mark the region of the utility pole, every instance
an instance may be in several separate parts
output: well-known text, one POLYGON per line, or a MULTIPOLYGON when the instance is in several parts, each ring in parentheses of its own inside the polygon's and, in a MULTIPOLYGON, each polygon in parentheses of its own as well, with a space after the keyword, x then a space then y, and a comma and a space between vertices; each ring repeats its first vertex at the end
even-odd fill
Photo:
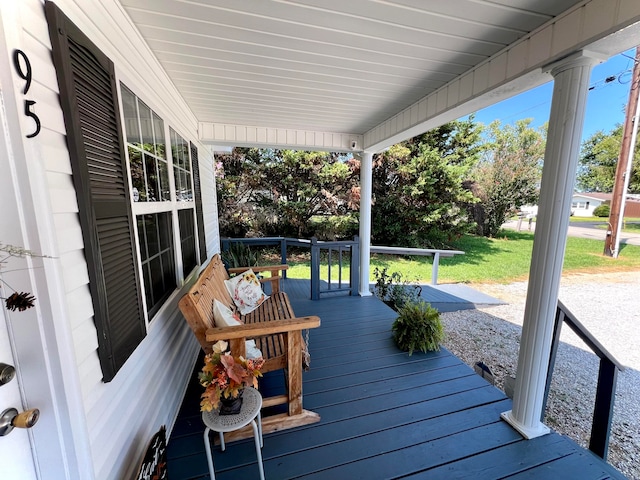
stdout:
POLYGON ((619 238, 622 228, 627 191, 634 157, 637 132, 639 123, 638 118, 640 111, 639 95, 640 91, 640 45, 636 50, 636 54, 624 125, 623 136, 620 154, 616 168, 613 196, 611 203, 608 229, 605 241, 604 254, 617 259, 619 251, 619 238))

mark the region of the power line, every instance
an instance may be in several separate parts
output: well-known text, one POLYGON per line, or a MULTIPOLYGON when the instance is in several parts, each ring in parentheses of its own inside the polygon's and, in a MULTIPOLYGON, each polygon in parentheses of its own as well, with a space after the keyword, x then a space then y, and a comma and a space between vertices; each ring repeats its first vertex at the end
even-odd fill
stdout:
MULTIPOLYGON (((620 84, 629 83, 629 81, 622 82, 621 80, 622 76, 626 74, 631 72, 631 70, 624 70, 617 74, 608 76, 604 78, 593 83, 589 88, 590 92, 592 90, 600 89, 600 88, 611 84, 617 80, 620 84)), ((550 105, 551 100, 547 100, 505 117, 501 120, 507 120, 511 118, 520 116, 527 112, 543 106, 550 105)))
POLYGON ((620 53, 620 55, 625 57, 634 62, 634 63, 636 62, 636 58, 633 57, 628 55, 625 53, 620 53))
MULTIPOLYGON (((597 90, 610 85, 616 81, 620 84, 625 84, 631 82, 631 76, 629 76, 627 80, 626 74, 632 74, 632 69, 628 68, 615 74, 606 76, 592 83, 588 90, 590 91, 597 90)), ((551 100, 549 99, 520 111, 511 114, 501 119, 503 122, 515 117, 520 117, 527 112, 540 107, 546 106, 551 104, 551 100)), ((634 60, 634 59, 625 55, 624 56, 634 60)))
POLYGON ((610 75, 593 83, 589 88, 590 91, 606 86, 611 84, 617 80, 619 84, 625 84, 630 82, 630 76, 628 80, 623 81, 623 76, 624 78, 627 73, 631 73, 631 69, 626 69, 614 75, 610 75))
POLYGON ((549 105, 552 101, 548 100, 532 106, 526 109, 516 113, 514 113, 506 117, 503 117, 503 120, 505 120, 513 117, 522 115, 524 113, 542 106, 549 105))

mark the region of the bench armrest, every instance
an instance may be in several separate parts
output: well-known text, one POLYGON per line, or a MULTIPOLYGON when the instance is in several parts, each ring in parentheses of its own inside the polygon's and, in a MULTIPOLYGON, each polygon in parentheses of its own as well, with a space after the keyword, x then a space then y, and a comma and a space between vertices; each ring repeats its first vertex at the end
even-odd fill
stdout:
POLYGON ((250 338, 299 330, 303 330, 312 328, 316 328, 320 326, 320 318, 317 316, 310 316, 306 317, 299 317, 288 319, 269 321, 230 327, 218 327, 207 329, 206 334, 206 338, 207 342, 215 342, 219 340, 227 340, 243 338, 250 338))
POLYGON ((282 277, 280 272, 288 270, 289 266, 286 264, 279 264, 279 265, 244 267, 234 267, 228 269, 229 274, 236 274, 244 272, 250 269, 255 273, 269 272, 271 276, 259 278, 259 282, 264 283, 271 282, 271 292, 275 293, 280 291, 280 286, 279 281, 282 277))
POLYGON ((287 270, 289 268, 288 264, 281 264, 279 265, 262 266, 244 267, 237 267, 229 268, 228 271, 230 273, 241 273, 250 269, 255 273, 265 272, 266 271, 272 272, 277 272, 287 270))

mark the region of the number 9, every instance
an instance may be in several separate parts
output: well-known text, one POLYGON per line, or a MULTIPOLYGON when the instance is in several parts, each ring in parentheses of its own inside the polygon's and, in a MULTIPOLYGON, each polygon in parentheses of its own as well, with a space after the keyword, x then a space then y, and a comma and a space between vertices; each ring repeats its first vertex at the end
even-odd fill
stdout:
POLYGON ((30 62, 28 58, 24 52, 16 48, 13 53, 13 59, 14 65, 18 74, 25 82, 25 86, 23 90, 23 95, 27 93, 30 87, 32 78, 32 72, 30 62), (23 71, 22 64, 20 60, 22 58, 23 61, 27 72, 23 71))

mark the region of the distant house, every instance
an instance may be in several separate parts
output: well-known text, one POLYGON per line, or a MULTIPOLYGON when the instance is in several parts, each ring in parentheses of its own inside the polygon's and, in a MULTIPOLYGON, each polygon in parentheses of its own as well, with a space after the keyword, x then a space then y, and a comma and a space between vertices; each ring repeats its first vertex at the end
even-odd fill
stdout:
POLYGON ((592 217, 594 209, 604 203, 612 201, 612 193, 574 193, 572 197, 571 211, 573 216, 580 217, 592 217))
MULTIPOLYGON (((613 195, 610 193, 573 193, 571 211, 573 216, 580 217, 591 217, 595 208, 602 204, 611 202, 613 195)), ((624 217, 640 217, 640 196, 636 195, 629 195, 626 199, 624 217)))

